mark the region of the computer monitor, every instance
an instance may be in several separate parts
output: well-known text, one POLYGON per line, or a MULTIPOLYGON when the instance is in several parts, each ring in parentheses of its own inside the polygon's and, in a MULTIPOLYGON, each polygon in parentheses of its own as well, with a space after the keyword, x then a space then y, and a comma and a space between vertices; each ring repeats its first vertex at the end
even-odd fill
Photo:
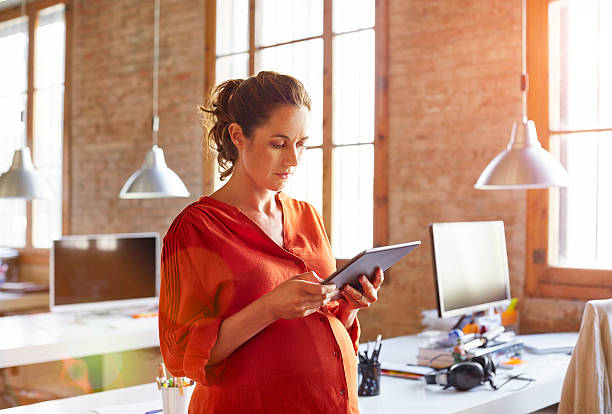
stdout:
POLYGON ((118 308, 156 306, 158 300, 160 273, 160 242, 158 233, 132 233, 130 234, 111 234, 64 236, 59 240, 53 241, 50 253, 50 308, 52 312, 103 312, 118 308))
POLYGON ((434 223, 430 225, 430 235, 432 244, 434 273, 439 317, 456 316, 489 309, 495 306, 506 306, 511 300, 504 226, 503 221, 482 221, 478 222, 462 222, 434 223))

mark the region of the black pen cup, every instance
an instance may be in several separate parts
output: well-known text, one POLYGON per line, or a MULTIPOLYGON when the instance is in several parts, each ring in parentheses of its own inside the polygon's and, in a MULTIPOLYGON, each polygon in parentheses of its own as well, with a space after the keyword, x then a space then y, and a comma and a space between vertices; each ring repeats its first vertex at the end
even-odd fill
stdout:
POLYGON ((371 396, 380 395, 381 363, 376 361, 376 362, 360 362, 358 365, 358 383, 359 381, 358 392, 358 396, 371 396))

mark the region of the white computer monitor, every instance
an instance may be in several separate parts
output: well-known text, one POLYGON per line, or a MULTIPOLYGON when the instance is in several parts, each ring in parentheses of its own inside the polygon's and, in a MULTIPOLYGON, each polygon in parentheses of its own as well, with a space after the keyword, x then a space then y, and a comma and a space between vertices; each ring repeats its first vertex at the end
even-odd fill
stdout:
POLYGON ((504 225, 503 221, 481 221, 477 222, 460 222, 434 223, 430 225, 434 274, 439 317, 447 317, 467 314, 509 304, 511 299, 504 225))
POLYGON ((50 254, 50 308, 52 312, 102 312, 122 308, 156 306, 158 302, 160 274, 160 238, 158 233, 129 233, 125 234, 109 234, 65 236, 53 242, 50 254))

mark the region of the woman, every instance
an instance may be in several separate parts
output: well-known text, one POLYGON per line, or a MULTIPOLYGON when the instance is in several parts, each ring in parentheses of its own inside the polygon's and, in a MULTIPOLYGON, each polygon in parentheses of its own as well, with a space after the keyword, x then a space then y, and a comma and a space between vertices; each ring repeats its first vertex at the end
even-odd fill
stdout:
POLYGON ((292 77, 271 72, 260 72, 257 76, 242 80, 229 80, 217 86, 213 92, 209 109, 202 108, 209 123, 208 143, 217 150, 222 179, 232 174, 226 186, 186 207, 174 221, 164 239, 159 321, 161 352, 172 375, 193 378, 197 384, 190 403, 190 413, 358 413, 356 385, 356 352, 359 334, 357 311, 376 301, 383 274, 379 269, 372 283, 365 276, 361 277, 362 293, 346 284, 341 290, 342 300, 329 302, 337 289, 332 285, 321 285, 318 281, 335 271, 335 260, 320 216, 309 203, 292 199, 281 192, 299 163, 307 141, 306 131, 311 102, 302 84, 292 77))

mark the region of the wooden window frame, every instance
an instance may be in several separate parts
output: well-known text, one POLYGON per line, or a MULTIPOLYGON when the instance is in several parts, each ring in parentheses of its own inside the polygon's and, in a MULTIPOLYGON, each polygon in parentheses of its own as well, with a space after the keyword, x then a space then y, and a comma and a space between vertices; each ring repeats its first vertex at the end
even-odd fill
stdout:
MULTIPOLYGON (((374 148, 373 219, 373 245, 378 247, 389 243, 388 199, 388 68, 388 24, 388 0, 376 0, 375 5, 375 83, 374 148)), ((324 55, 323 90, 323 159, 323 209, 322 214, 327 233, 331 235, 332 221, 332 121, 332 53, 332 0, 323 0, 324 8, 323 51, 324 55)), ((216 36, 216 0, 206 0, 205 60, 204 87, 204 101, 215 86, 216 36)), ((249 0, 249 73, 254 74, 255 34, 255 0, 249 0)), ((203 163, 202 182, 206 184, 203 189, 205 193, 213 192, 213 176, 216 164, 213 159, 203 153, 203 163)), ((338 265, 344 264, 347 260, 338 259, 338 265)))
MULTIPOLYGON (((561 299, 576 299, 580 300, 601 299, 612 297, 612 270, 555 267, 548 264, 549 252, 549 190, 527 190, 526 267, 525 292, 527 296, 561 299)), ((549 126, 548 30, 548 5, 555 0, 527 0, 527 64, 530 81, 527 107, 529 118, 535 121, 542 146, 548 149, 551 132, 549 126)))
MULTIPOLYGON (((28 18, 28 59, 27 68, 28 72, 27 93, 26 144, 32 148, 33 140, 34 90, 33 84, 34 76, 34 56, 36 44, 36 29, 38 21, 38 13, 42 10, 63 3, 65 7, 65 49, 63 126, 62 149, 62 234, 70 234, 70 188, 71 180, 70 157, 70 147, 71 81, 70 77, 72 16, 73 0, 38 0, 31 2, 26 2, 25 14, 28 18)), ((32 247, 32 202, 26 202, 26 215, 27 219, 26 236, 26 247, 18 249, 20 253, 20 263, 42 264, 48 263, 49 249, 32 247)), ((0 23, 21 17, 21 6, 17 6, 0 11, 0 23)))

